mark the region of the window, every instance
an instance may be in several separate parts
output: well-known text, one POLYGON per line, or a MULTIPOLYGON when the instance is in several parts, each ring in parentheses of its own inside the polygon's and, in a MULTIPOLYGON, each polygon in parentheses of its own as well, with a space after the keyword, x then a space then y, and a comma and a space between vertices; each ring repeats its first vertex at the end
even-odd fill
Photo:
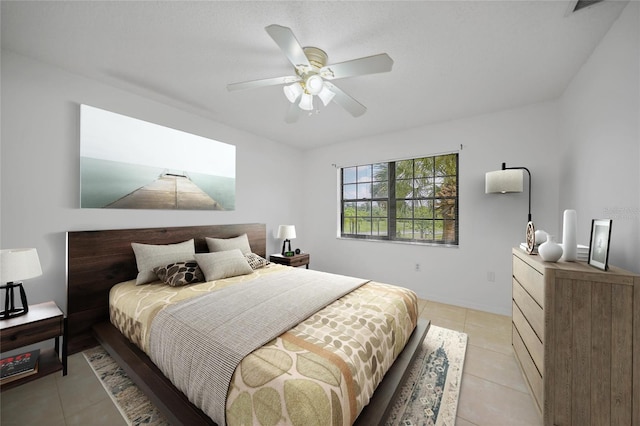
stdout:
POLYGON ((341 237, 356 238, 458 245, 458 153, 443 155, 347 167, 341 169, 341 237))

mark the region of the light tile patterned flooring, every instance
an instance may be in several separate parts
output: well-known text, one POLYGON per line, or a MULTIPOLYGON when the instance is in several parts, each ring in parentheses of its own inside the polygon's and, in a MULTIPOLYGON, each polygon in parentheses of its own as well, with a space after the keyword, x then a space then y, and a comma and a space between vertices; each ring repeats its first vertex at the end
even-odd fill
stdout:
MULTIPOLYGON (((513 426, 517 425, 536 426, 543 424, 515 360, 511 346, 511 321, 509 317, 429 301, 420 300, 421 316, 430 319, 434 325, 466 332, 469 337, 456 422, 458 426, 480 425, 495 426, 513 426)), ((69 374, 65 377, 55 374, 4 392, 0 396, 0 422, 2 426, 46 424, 50 426, 92 425, 126 425, 121 415, 81 354, 69 356, 69 374)))

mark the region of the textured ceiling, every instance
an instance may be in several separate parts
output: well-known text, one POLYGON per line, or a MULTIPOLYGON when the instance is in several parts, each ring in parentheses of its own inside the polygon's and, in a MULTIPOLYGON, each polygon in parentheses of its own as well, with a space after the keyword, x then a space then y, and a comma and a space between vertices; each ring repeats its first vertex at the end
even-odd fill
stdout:
POLYGON ((627 1, 607 1, 566 16, 570 1, 473 1, 372 2, 299 2, 141 1, 1 2, 1 28, 2 48, 58 66, 67 70, 292 146, 310 148, 452 119, 558 98, 626 5, 627 1), (226 83, 290 75, 294 70, 264 28, 271 23, 290 27, 302 46, 316 46, 328 52, 330 64, 385 52, 395 61, 392 72, 337 80, 333 83, 369 108, 363 116, 355 119, 334 102, 291 125, 283 121, 289 104, 279 86, 232 92, 226 91, 226 83))

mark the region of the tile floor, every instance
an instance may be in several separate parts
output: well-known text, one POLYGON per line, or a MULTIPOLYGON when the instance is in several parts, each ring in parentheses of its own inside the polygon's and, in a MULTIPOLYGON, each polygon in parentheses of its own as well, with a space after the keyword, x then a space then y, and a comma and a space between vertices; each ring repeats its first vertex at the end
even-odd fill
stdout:
MULTIPOLYGON (((509 317, 459 307, 420 300, 421 316, 431 320, 432 324, 465 332, 469 337, 456 422, 458 426, 480 425, 501 426, 528 425, 533 426, 542 425, 542 421, 518 367, 511 348, 511 321, 509 317)), ((2 426, 47 424, 51 426, 92 425, 126 425, 121 415, 81 354, 69 356, 69 374, 65 377, 55 374, 4 392, 0 396, 0 422, 2 426)))

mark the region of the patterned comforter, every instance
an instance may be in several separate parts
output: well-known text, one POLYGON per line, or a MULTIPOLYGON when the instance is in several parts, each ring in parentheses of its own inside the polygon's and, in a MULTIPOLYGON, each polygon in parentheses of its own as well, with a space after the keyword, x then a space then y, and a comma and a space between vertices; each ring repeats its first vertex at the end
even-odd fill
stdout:
MULTIPOLYGON (((226 410, 226 424, 286 424, 303 425, 324 424, 347 425, 352 424, 395 359, 406 343, 417 322, 417 297, 411 290, 379 283, 369 282, 329 305, 245 357, 234 372, 227 395, 226 410)), ((135 281, 122 283, 113 288, 110 295, 111 322, 133 342, 148 353, 150 326, 157 313, 165 307, 193 297, 268 274, 276 274, 288 268, 279 264, 257 270, 254 274, 177 288, 159 284, 135 286, 135 281)))

